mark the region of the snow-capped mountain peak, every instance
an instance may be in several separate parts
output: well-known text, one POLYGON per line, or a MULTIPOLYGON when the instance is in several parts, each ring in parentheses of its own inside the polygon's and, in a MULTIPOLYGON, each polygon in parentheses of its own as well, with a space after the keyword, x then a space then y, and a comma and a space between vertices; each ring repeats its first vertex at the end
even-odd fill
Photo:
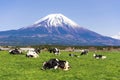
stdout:
POLYGON ((39 25, 39 26, 44 24, 44 26, 48 26, 46 27, 51 26, 54 27, 52 26, 56 27, 66 25, 74 27, 78 27, 79 25, 65 16, 61 14, 51 14, 47 16, 42 18, 34 23, 34 24, 39 25))

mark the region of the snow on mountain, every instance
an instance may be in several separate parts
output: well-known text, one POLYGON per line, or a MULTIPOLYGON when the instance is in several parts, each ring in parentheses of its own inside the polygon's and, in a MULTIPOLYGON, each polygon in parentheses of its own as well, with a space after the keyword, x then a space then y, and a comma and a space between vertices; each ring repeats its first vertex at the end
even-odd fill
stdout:
POLYGON ((34 25, 36 25, 48 27, 58 27, 66 25, 73 27, 79 27, 79 25, 65 16, 61 14, 51 14, 47 16, 42 18, 34 23, 34 25))

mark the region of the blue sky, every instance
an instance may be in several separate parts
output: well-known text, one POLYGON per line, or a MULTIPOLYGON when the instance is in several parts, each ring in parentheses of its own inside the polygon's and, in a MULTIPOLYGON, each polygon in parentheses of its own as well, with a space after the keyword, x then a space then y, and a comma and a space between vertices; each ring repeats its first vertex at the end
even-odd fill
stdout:
POLYGON ((18 29, 26 26, 26 27, 32 24, 41 18, 49 14, 56 13, 61 13, 72 20, 79 24, 79 25, 83 27, 91 30, 103 35, 110 36, 115 35, 120 32, 120 0, 0 0, 0 31, 15 29, 18 29))

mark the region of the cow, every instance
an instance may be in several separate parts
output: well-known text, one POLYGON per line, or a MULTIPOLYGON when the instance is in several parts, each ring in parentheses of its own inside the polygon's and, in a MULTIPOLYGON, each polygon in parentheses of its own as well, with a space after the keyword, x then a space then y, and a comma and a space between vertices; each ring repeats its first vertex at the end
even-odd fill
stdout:
POLYGON ((74 57, 80 57, 80 56, 73 54, 69 54, 69 56, 74 57))
POLYGON ((60 53, 59 49, 57 48, 53 48, 48 50, 50 51, 48 52, 55 54, 55 55, 59 55, 60 53))
POLYGON ((93 54, 93 57, 95 57, 95 59, 105 59, 106 57, 106 56, 98 54, 93 54))
POLYGON ((86 50, 81 50, 81 54, 79 55, 87 55, 88 54, 88 50, 84 49, 86 50))
POLYGON ((9 53, 12 54, 22 54, 21 50, 19 50, 16 48, 12 50, 9 50, 9 53))
POLYGON ((41 49, 39 48, 35 48, 35 51, 37 54, 41 53, 41 49))
POLYGON ((31 49, 29 50, 28 51, 26 55, 26 57, 31 57, 36 58, 40 56, 35 52, 35 49, 31 49))
POLYGON ((43 63, 42 71, 43 70, 50 69, 54 68, 52 69, 56 69, 59 68, 66 71, 69 70, 69 62, 67 61, 57 59, 53 58, 54 59, 50 59, 50 60, 43 63))

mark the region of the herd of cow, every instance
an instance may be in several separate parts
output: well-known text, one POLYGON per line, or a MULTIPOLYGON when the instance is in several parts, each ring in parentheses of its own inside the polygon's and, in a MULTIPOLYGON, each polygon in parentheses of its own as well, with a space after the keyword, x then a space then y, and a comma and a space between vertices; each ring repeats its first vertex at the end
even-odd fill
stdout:
MULTIPOLYGON (((43 63, 43 65, 42 70, 51 69, 51 68, 55 69, 60 68, 64 70, 69 70, 70 66, 69 67, 69 62, 64 60, 60 60, 56 58, 52 58, 54 59, 51 59, 43 63)), ((35 48, 32 48, 28 50, 26 56, 27 57, 31 57, 35 58, 39 57, 39 53, 42 51, 38 48, 34 49, 35 48)), ((54 54, 55 55, 60 55, 60 50, 57 48, 53 48, 48 50, 49 52, 54 54)), ((16 48, 14 49, 9 51, 10 54, 22 54, 22 51, 16 48)), ((93 54, 94 58, 97 59, 105 59, 106 57, 106 56, 98 54, 93 54)), ((80 55, 87 55, 88 54, 88 50, 84 49, 86 50, 82 50, 80 55)), ((80 56, 73 54, 69 54, 69 56, 74 57, 80 57, 80 56)))

